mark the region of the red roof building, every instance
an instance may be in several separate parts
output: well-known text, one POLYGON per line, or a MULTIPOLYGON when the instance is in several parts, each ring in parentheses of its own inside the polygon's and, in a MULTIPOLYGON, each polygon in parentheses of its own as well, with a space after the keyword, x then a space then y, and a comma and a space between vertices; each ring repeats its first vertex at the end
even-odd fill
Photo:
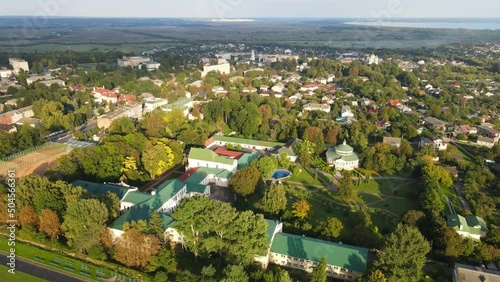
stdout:
POLYGON ((213 151, 220 156, 223 156, 232 158, 236 159, 240 159, 244 154, 240 152, 232 151, 228 150, 224 148, 217 148, 217 149, 213 151))
POLYGON ((136 100, 136 98, 134 95, 124 94, 123 94, 118 97, 118 103, 122 102, 123 100, 125 104, 126 104, 130 103, 136 100))

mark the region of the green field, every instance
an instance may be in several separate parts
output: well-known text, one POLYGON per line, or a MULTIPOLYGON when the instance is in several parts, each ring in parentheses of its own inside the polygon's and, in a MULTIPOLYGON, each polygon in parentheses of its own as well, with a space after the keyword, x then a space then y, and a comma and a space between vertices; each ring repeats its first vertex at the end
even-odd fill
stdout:
MULTIPOLYGON (((134 279, 129 278, 124 275, 96 266, 92 264, 83 262, 79 260, 53 253, 36 247, 23 244, 16 242, 16 254, 23 258, 43 264, 49 268, 51 268, 66 272, 75 276, 81 277, 85 279, 98 281, 103 278, 107 279, 118 276, 124 280, 121 281, 130 282, 134 281, 134 279)), ((7 244, 7 239, 0 235, 0 250, 6 251, 10 248, 7 244)))
POLYGON ((41 279, 37 277, 26 274, 17 270, 16 269, 15 274, 12 274, 8 272, 9 268, 5 266, 1 265, 0 266, 0 281, 11 282, 43 282, 48 280, 41 279))
POLYGON ((289 179, 285 179, 293 182, 297 182, 301 183, 305 185, 309 184, 314 185, 322 185, 322 183, 318 180, 314 178, 311 174, 300 165, 297 165, 300 167, 301 171, 301 172, 297 174, 293 174, 289 179))

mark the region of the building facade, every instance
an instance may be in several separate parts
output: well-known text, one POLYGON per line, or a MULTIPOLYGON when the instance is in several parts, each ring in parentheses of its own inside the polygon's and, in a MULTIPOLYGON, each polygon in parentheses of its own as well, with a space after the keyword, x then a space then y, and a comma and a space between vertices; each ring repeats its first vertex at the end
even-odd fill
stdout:
POLYGON ((355 153, 353 148, 347 144, 345 140, 344 143, 328 150, 326 154, 327 164, 333 166, 339 170, 353 170, 359 167, 359 156, 355 153))

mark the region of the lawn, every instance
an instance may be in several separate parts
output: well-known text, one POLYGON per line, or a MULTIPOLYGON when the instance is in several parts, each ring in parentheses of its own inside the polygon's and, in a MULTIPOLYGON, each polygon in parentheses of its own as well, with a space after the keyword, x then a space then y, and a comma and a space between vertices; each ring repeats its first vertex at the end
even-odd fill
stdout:
POLYGON ((386 210, 387 210, 396 214, 400 216, 404 215, 408 210, 417 209, 418 209, 418 202, 407 199, 393 198, 391 198, 384 201, 380 202, 377 203, 370 207, 373 207, 386 210))
MULTIPOLYGON (((134 279, 129 278, 124 275, 87 263, 68 257, 50 252, 36 247, 23 244, 16 242, 16 255, 26 259, 34 261, 43 264, 49 268, 51 268, 66 272, 87 279, 95 280, 108 279, 117 276, 121 278, 125 282, 132 282, 134 279)), ((6 251, 10 248, 7 243, 7 239, 0 235, 0 250, 6 251)))
POLYGON ((366 205, 383 199, 381 196, 367 193, 358 193, 357 195, 357 199, 356 201, 358 202, 366 205))
POLYGON ((0 266, 0 281, 17 282, 27 282, 25 281, 32 282, 43 282, 48 280, 41 279, 37 277, 21 272, 17 270, 16 269, 15 274, 12 274, 8 272, 9 268, 5 266, 1 265, 0 266))
POLYGON ((292 182, 298 182, 304 184, 318 185, 322 185, 322 183, 318 180, 313 177, 309 172, 300 165, 298 165, 301 170, 300 173, 296 174, 293 174, 290 178, 285 180, 285 181, 288 180, 292 182))
MULTIPOLYGON (((453 189, 453 187, 447 188, 441 187, 441 192, 444 196, 448 196, 456 212, 459 213, 463 208, 458 198, 453 189)), ((446 208, 448 205, 445 198, 443 196, 443 199, 442 199, 445 204, 446 208)))
POLYGON ((354 186, 355 190, 378 195, 393 195, 393 189, 394 189, 400 185, 408 181, 400 180, 396 180, 390 179, 392 180, 371 180, 367 183, 362 182, 361 181, 360 186, 354 186))

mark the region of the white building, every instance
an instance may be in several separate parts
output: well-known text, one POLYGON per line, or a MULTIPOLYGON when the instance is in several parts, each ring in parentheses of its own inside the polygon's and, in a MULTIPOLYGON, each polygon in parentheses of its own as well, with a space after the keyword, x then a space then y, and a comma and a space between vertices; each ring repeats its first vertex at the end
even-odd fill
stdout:
POLYGON ((196 168, 204 168, 223 169, 228 171, 232 173, 236 173, 238 162, 236 159, 224 156, 220 156, 213 151, 208 149, 192 148, 189 153, 188 160, 187 169, 196 168))
POLYGON ((205 66, 202 72, 201 76, 204 77, 210 72, 213 71, 219 72, 222 74, 229 74, 231 70, 231 67, 229 63, 223 63, 221 64, 205 66))
POLYGON ((330 113, 331 110, 331 106, 328 104, 322 104, 310 103, 303 106, 303 108, 304 111, 324 111, 322 112, 330 113))
POLYGON ((11 77, 13 73, 12 70, 5 69, 1 69, 3 70, 0 70, 0 78, 7 78, 11 77))
POLYGON ((368 65, 377 64, 378 66, 379 62, 379 57, 374 54, 370 54, 372 55, 368 55, 365 59, 365 63, 368 65))
POLYGON ((136 56, 131 57, 123 56, 122 59, 118 59, 118 66, 121 67, 127 67, 138 68, 140 65, 151 61, 151 59, 146 57, 136 56))
POLYGON ((353 170, 359 167, 359 156, 355 153, 353 148, 347 144, 345 140, 344 143, 328 150, 326 154, 327 164, 333 166, 339 170, 353 170))
POLYGON ((481 136, 479 136, 476 144, 479 146, 483 146, 488 148, 492 148, 496 143, 496 141, 495 139, 481 136))
POLYGON ((438 137, 429 138, 425 137, 422 137, 419 143, 419 147, 429 146, 433 146, 436 150, 441 151, 443 151, 447 149, 447 145, 449 145, 443 141, 444 140, 438 137))
POLYGON ((341 117, 353 118, 354 116, 354 114, 349 107, 345 106, 344 106, 341 111, 341 117))
POLYGON ((22 59, 16 58, 9 58, 9 63, 12 67, 13 68, 13 72, 15 75, 19 74, 19 73, 21 69, 25 71, 25 72, 29 72, 29 67, 28 62, 22 59))
POLYGON ((168 100, 167 99, 157 98, 149 98, 151 99, 147 99, 144 104, 144 111, 147 112, 145 113, 150 112, 162 107, 163 106, 168 104, 168 100))

